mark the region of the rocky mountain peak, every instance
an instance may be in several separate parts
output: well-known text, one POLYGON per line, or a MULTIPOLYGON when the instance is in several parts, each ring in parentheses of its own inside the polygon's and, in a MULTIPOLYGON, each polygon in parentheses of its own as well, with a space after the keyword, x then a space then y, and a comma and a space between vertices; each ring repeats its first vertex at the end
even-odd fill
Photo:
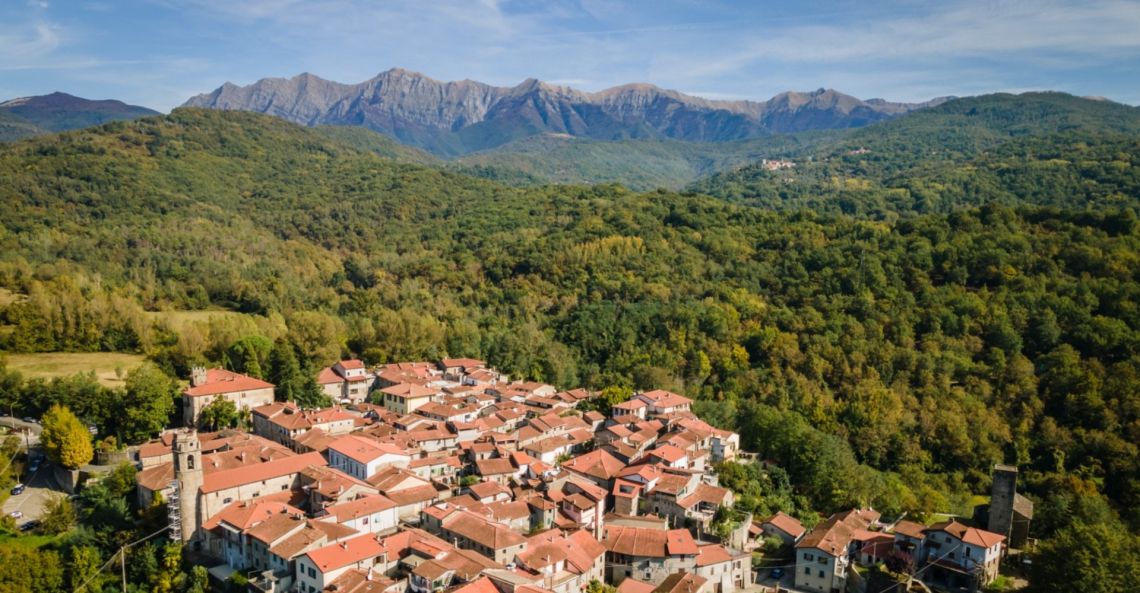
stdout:
POLYGON ((646 83, 630 83, 595 92, 582 91, 529 78, 512 87, 498 87, 471 80, 443 82, 414 71, 394 67, 358 84, 337 84, 306 72, 291 79, 263 79, 245 87, 226 83, 213 92, 191 98, 185 105, 264 112, 302 124, 361 125, 445 156, 486 149, 523 136, 548 132, 595 138, 653 137, 708 141, 741 139, 768 133, 863 125, 920 107, 903 104, 866 102, 826 87, 809 92, 785 92, 767 101, 721 101, 692 96, 646 83))

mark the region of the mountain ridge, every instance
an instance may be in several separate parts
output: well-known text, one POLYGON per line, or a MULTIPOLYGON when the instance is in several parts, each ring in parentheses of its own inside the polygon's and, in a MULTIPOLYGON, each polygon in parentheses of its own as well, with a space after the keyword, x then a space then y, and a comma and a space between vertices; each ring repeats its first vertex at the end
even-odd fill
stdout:
POLYGON ((644 83, 629 83, 591 93, 530 78, 512 87, 500 87, 472 80, 442 81, 406 69, 392 68, 356 85, 329 81, 307 72, 290 78, 264 78, 244 87, 227 82, 213 91, 191 97, 183 106, 262 112, 305 125, 353 125, 366 127, 441 156, 454 156, 490 149, 524 137, 545 133, 560 133, 603 140, 639 139, 670 139, 713 142, 752 138, 775 133, 862 126, 907 112, 943 103, 950 98, 942 97, 919 103, 896 103, 879 99, 864 101, 828 88, 805 92, 788 91, 765 101, 707 99, 644 83))
POLYGON ((58 132, 92 126, 119 120, 158 115, 158 111, 112 99, 92 100, 57 91, 46 95, 28 96, 11 99, 0 102, 0 112, 37 128, 29 134, 58 132))

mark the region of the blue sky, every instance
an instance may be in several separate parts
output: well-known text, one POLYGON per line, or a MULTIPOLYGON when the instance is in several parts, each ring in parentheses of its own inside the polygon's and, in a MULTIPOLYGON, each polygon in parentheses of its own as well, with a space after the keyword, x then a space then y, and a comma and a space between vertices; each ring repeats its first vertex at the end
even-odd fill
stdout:
POLYGON ((923 1, 857 1, 573 0, 542 2, 535 0, 10 0, 0 3, 0 99, 61 90, 89 98, 115 98, 165 111, 228 80, 243 85, 264 77, 289 77, 305 71, 339 82, 360 82, 396 65, 447 81, 468 78, 499 85, 515 85, 529 76, 592 91, 627 82, 645 82, 711 98, 765 99, 782 91, 828 87, 861 97, 914 101, 939 96, 1050 89, 1140 104, 1140 2, 1135 0, 923 1))

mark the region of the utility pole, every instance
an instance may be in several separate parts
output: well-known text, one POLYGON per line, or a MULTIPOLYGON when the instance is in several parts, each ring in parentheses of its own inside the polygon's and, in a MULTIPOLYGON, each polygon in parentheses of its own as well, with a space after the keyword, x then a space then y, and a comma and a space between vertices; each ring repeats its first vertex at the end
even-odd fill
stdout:
POLYGON ((121 563, 122 593, 126 593, 127 587, 125 564, 125 555, 127 547, 125 544, 119 551, 120 555, 121 563))

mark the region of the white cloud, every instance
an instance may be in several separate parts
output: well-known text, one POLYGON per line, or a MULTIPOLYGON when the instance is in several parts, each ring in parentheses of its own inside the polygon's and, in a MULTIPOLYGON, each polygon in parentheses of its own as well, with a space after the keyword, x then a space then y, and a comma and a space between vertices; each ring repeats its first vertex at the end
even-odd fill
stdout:
POLYGON ((778 30, 764 37, 752 40, 715 62, 693 66, 700 74, 710 76, 731 72, 760 61, 772 60, 790 63, 848 63, 863 60, 912 60, 926 58, 992 58, 1017 53, 1023 58, 1034 59, 1030 52, 1059 52, 1084 55, 1140 50, 1140 3, 1105 0, 1075 3, 1052 0, 1030 3, 961 2, 936 8, 932 14, 830 25, 797 26, 778 30))
POLYGON ((26 26, 12 25, 0 26, 0 55, 4 55, 6 60, 17 63, 42 57, 51 53, 61 46, 62 42, 61 27, 47 22, 36 22, 26 26))

